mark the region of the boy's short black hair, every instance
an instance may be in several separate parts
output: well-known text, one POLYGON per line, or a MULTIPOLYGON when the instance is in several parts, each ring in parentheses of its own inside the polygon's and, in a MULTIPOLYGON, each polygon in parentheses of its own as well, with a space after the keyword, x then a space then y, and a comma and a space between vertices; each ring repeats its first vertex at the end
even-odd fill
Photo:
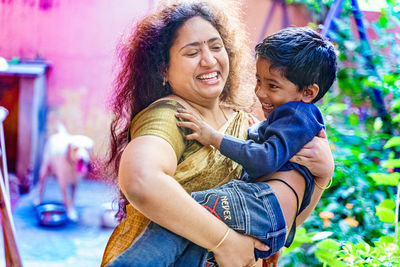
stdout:
POLYGON ((300 92, 306 87, 315 83, 319 86, 319 91, 317 96, 313 99, 313 103, 322 98, 332 85, 335 79, 337 66, 336 55, 333 45, 326 39, 309 27, 299 27, 297 28, 286 28, 266 38, 260 43, 256 45, 255 50, 257 56, 270 61, 271 69, 279 69, 284 77, 285 77, 294 84, 299 87, 300 92))

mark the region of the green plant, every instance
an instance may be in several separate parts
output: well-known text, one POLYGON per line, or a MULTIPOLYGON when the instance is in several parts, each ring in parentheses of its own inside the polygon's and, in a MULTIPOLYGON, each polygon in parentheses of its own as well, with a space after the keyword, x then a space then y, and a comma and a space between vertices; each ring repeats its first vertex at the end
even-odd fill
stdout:
MULTIPOLYGON (((400 125, 400 51, 399 46, 400 34, 393 29, 400 26, 399 14, 393 11, 400 6, 400 1, 387 0, 388 10, 383 10, 377 20, 365 23, 369 30, 376 33, 380 37, 372 40, 370 53, 376 73, 367 68, 368 62, 365 56, 365 45, 359 39, 352 25, 350 0, 346 0, 341 17, 335 20, 337 30, 329 34, 338 49, 339 69, 336 86, 319 105, 325 116, 326 129, 333 151, 336 166, 332 187, 325 192, 315 211, 304 224, 304 228, 299 228, 292 246, 283 253, 281 264, 287 266, 399 266, 398 231, 395 227, 399 217, 396 207, 396 196, 398 192, 400 173, 390 173, 400 166, 400 125), (392 120, 383 120, 376 104, 376 92, 372 89, 377 89, 385 99, 385 107, 392 120), (324 211, 333 213, 333 217, 325 224, 319 215, 324 211), (319 237, 325 233, 325 239, 319 237)), ((307 4, 316 19, 312 25, 316 25, 323 21, 333 1, 292 0, 292 2, 307 4)))

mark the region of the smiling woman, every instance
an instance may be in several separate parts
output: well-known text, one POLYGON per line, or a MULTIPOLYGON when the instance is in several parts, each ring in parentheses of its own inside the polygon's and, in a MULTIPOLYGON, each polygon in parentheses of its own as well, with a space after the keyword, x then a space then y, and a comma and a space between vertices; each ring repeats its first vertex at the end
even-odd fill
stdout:
MULTIPOLYGON (((186 109, 199 116, 215 130, 242 139, 246 138, 250 119, 244 110, 251 105, 250 83, 244 77, 254 74, 248 67, 252 57, 244 41, 243 25, 234 23, 236 16, 228 17, 226 10, 213 4, 194 1, 183 3, 174 1, 146 17, 137 26, 121 56, 123 65, 117 80, 113 109, 114 119, 111 126, 112 148, 109 162, 114 168, 113 178, 117 176, 122 196, 120 211, 125 218, 114 231, 104 253, 102 265, 125 266, 152 266, 152 258, 170 261, 178 266, 186 266, 173 253, 167 254, 162 250, 153 249, 132 263, 127 250, 134 242, 147 242, 141 238, 137 238, 145 228, 154 227, 150 220, 193 243, 186 243, 184 257, 190 258, 194 255, 207 255, 199 265, 211 266, 217 262, 219 266, 252 266, 255 262, 254 248, 264 252, 269 248, 256 238, 233 231, 224 223, 192 198, 188 193, 205 190, 225 184, 233 179, 240 179, 243 167, 223 155, 216 149, 185 138, 191 132, 176 125, 183 120, 175 116, 179 109, 186 109), (209 254, 206 249, 213 250, 209 254)), ((312 167, 326 175, 325 166, 330 159, 307 157, 313 159, 312 167)), ((324 155, 330 152, 328 145, 319 142, 310 151, 324 155)), ((235 9, 234 4, 229 1, 230 9, 235 9)), ((280 210, 279 204, 273 207, 280 210)), ((303 157, 304 162, 310 161, 303 157)))

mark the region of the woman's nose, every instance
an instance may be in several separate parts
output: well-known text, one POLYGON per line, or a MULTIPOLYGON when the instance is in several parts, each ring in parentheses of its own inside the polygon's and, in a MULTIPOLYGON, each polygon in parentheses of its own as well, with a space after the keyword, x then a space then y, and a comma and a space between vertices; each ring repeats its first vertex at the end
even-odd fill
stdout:
POLYGON ((201 62, 200 62, 202 66, 211 66, 215 65, 217 61, 213 53, 207 48, 205 49, 203 49, 201 57, 201 62))

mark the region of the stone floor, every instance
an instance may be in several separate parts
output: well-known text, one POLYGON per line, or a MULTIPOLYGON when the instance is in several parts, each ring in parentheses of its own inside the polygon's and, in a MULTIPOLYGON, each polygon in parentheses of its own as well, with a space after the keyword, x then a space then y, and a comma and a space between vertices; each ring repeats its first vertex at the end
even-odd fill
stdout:
MULTIPOLYGON (((80 220, 76 223, 68 223, 64 226, 52 227, 39 226, 33 203, 36 193, 35 189, 28 194, 24 195, 19 198, 14 208, 13 213, 16 230, 16 236, 18 248, 23 262, 23 266, 28 267, 65 267, 63 266, 84 267, 99 266, 106 243, 113 229, 102 227, 102 217, 104 213, 103 204, 110 204, 116 195, 114 187, 100 181, 86 180, 82 180, 77 188, 76 197, 76 205, 80 220)), ((61 202, 61 194, 55 179, 47 179, 44 202, 61 202)), ((0 266, 4 266, 4 246, 2 240, 0 240, 0 266)))

